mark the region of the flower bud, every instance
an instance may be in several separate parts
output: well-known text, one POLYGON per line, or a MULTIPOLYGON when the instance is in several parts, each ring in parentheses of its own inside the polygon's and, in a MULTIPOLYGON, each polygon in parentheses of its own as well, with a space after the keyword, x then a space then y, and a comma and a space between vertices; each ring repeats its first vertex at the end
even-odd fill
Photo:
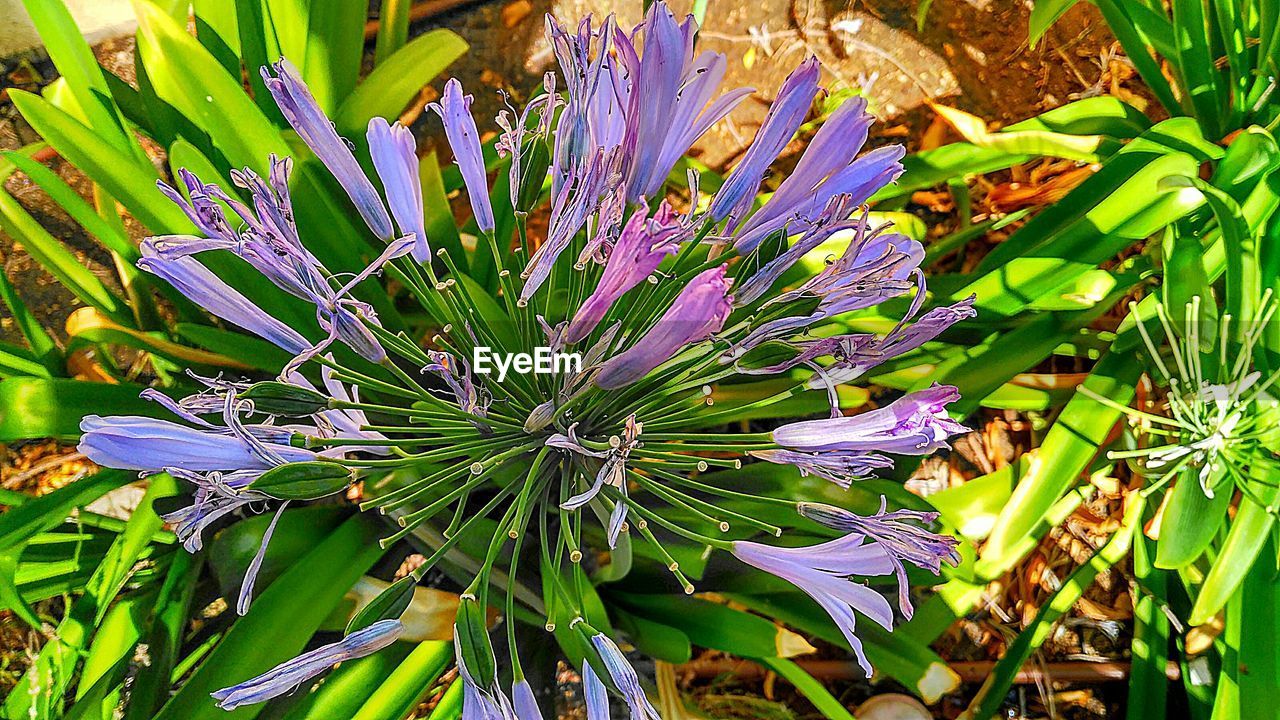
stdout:
POLYGON ((469 591, 461 595, 455 622, 455 644, 460 666, 478 687, 489 687, 496 681, 496 662, 488 633, 487 616, 485 609, 469 591))
POLYGON ((274 498, 284 500, 311 500, 343 491, 353 480, 351 468, 336 463, 321 461, 308 461, 291 463, 268 470, 248 486, 249 489, 274 498))
POLYGON ((330 398, 312 389, 296 385, 275 381, 257 382, 241 393, 238 398, 252 401, 256 411, 266 414, 296 417, 308 416, 320 411, 329 409, 330 398))
POLYGON ((413 574, 409 574, 384 589, 366 605, 355 613, 347 625, 345 633, 349 635, 380 621, 400 618, 412 601, 418 580, 413 574))

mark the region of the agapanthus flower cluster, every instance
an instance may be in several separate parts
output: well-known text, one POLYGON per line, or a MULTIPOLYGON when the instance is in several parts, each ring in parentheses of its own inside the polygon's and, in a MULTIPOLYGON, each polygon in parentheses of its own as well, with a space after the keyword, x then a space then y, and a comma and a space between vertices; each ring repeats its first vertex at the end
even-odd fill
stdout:
MULTIPOLYGON (((492 189, 470 96, 452 79, 435 105, 463 178, 477 248, 464 258, 433 250, 424 223, 413 138, 407 129, 376 117, 369 125, 370 177, 286 60, 262 73, 285 118, 346 193, 380 247, 361 273, 335 273, 311 253, 294 217, 289 186, 292 159, 272 157, 266 179, 246 170, 233 174, 236 188, 218 188, 185 171, 165 192, 186 212, 201 234, 147 239, 141 265, 217 316, 282 348, 293 357, 274 381, 196 378, 204 389, 183 399, 147 392, 175 418, 87 417, 81 449, 102 465, 173 474, 194 486, 192 504, 168 516, 188 549, 197 551, 208 528, 234 512, 261 512, 339 492, 363 479, 363 508, 393 519, 384 547, 432 528, 436 542, 414 579, 452 552, 480 546, 455 628, 467 718, 540 718, 511 634, 508 664, 495 660, 485 608, 504 592, 510 634, 516 605, 537 614, 554 606, 581 650, 589 716, 607 718, 608 686, 620 694, 634 719, 659 717, 617 643, 590 623, 578 582, 582 566, 623 542, 650 544, 682 590, 695 590, 665 546, 675 542, 719 550, 794 584, 824 607, 870 673, 855 631, 856 612, 889 629, 895 615, 887 599, 855 578, 897 575, 901 613, 910 616, 904 562, 934 571, 956 559, 955 541, 922 528, 933 517, 904 511, 861 516, 839 508, 743 494, 708 468, 736 468, 751 458, 788 465, 843 486, 893 465, 892 456, 931 454, 964 428, 946 414, 956 389, 934 385, 878 409, 845 417, 834 388, 917 348, 973 313, 970 301, 921 313, 925 294, 919 242, 871 222, 863 204, 902 171, 900 146, 860 153, 872 122, 862 99, 848 100, 823 123, 786 179, 758 204, 766 175, 803 125, 820 90, 818 62, 809 57, 785 80, 747 153, 709 196, 679 162, 694 142, 753 91, 749 87, 720 91, 727 58, 694 49, 696 25, 657 2, 634 30, 584 20, 572 29, 547 19, 566 94, 559 97, 554 74, 524 111, 502 114, 496 148, 507 157, 509 189, 492 189), (292 327, 224 283, 201 260, 211 252, 235 254, 284 292, 315 307, 314 323, 292 327), (839 537, 816 545, 779 547, 767 544, 784 530, 735 508, 745 501, 785 505, 839 537), (746 433, 737 420, 806 391, 831 397, 829 416, 746 433), (386 322, 361 293, 368 277, 391 273, 430 320, 421 326, 386 322), (762 375, 785 379, 785 389, 736 407, 713 405, 716 387, 762 375), (535 354, 540 348, 581 361, 550 372, 493 372, 483 358, 535 354), (850 332, 836 320, 896 298, 900 322, 885 336, 850 332), (807 275, 802 257, 833 240, 845 243, 819 272, 807 275), (530 576, 545 590, 543 609, 516 596, 530 576)), ((386 617, 214 697, 227 709, 281 695, 342 659, 377 651, 401 632, 395 617, 386 617)), ((236 609, 248 611, 260 551, 244 581, 236 609)))
MULTIPOLYGON (((1270 390, 1280 377, 1274 369, 1267 377, 1258 368, 1266 362, 1254 354, 1264 333, 1268 332, 1276 309, 1268 290, 1259 305, 1257 321, 1242 321, 1226 314, 1207 322, 1198 296, 1182 308, 1181 322, 1176 322, 1162 303, 1154 308, 1167 344, 1158 342, 1141 321, 1135 325, 1151 357, 1155 379, 1168 387, 1159 414, 1124 406, 1081 387, 1082 392, 1125 413, 1142 435, 1144 447, 1109 452, 1110 458, 1136 460, 1141 471, 1152 476, 1146 492, 1154 492, 1179 476, 1198 483, 1201 491, 1210 499, 1225 492, 1229 498, 1237 488, 1255 500, 1262 489, 1269 495, 1273 488, 1257 480, 1266 474, 1250 470, 1261 461, 1269 461, 1280 446, 1280 404, 1270 390)), ((1258 504, 1269 508, 1274 504, 1258 498, 1258 504)))

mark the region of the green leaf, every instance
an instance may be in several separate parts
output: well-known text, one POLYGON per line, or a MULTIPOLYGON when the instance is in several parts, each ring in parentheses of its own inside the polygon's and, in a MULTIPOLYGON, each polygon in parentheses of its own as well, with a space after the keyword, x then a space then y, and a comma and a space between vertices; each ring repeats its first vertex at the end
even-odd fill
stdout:
POLYGON ((299 653, 316 629, 355 581, 384 553, 377 542, 384 528, 377 520, 361 514, 351 517, 272 583, 255 600, 248 613, 236 621, 187 681, 159 712, 155 720, 245 720, 258 716, 262 705, 245 706, 229 712, 217 708, 209 695, 213 691, 244 681, 299 653))
POLYGON ((375 63, 380 65, 407 43, 411 5, 410 0, 382 0, 378 17, 379 22, 375 48, 375 63))
POLYGON ((363 137, 369 120, 375 117, 396 118, 424 86, 465 53, 468 47, 461 37, 447 29, 435 29, 417 37, 394 54, 378 64, 370 75, 342 100, 333 117, 341 135, 363 137))
POLYGON ((1212 499, 1206 495, 1200 484, 1198 468, 1187 467, 1181 471, 1176 483, 1170 491, 1161 520, 1161 531, 1154 563, 1156 567, 1166 569, 1183 568, 1195 561, 1210 545, 1223 525, 1232 495, 1231 489, 1221 483, 1226 471, 1215 472, 1210 480, 1210 487, 1217 486, 1218 490, 1212 499))
POLYGON ((181 642, 187 629, 191 604, 203 564, 203 555, 193 555, 182 550, 177 552, 158 595, 151 621, 144 638, 149 660, 148 672, 136 674, 130 688, 129 701, 125 709, 124 720, 148 720, 168 696, 170 676, 177 660, 181 642))
MULTIPOLYGON (((1063 410, 1038 449, 1029 471, 1019 479, 1012 496, 997 520, 977 565, 978 572, 990 576, 988 571, 999 574, 1012 565, 1024 550, 1019 549, 1022 539, 1036 532, 1046 512, 1079 478, 1105 441, 1112 428, 1121 418, 1121 412, 1078 392, 1063 410)), ((1122 405, 1132 400, 1135 384, 1141 373, 1141 365, 1132 353, 1111 352, 1101 360, 1085 381, 1084 388, 1122 405)))
POLYGON ((235 0, 192 0, 192 7, 198 40, 232 77, 239 78, 241 73, 240 54, 240 42, 235 0))
POLYGON ((1077 0, 1035 0, 1032 7, 1029 23, 1029 33, 1028 42, 1033 49, 1038 42, 1055 22, 1068 10, 1075 5, 1077 0))
POLYGON ((135 158, 145 157, 126 130, 114 103, 102 69, 98 64, 91 48, 62 0, 22 0, 40 36, 41 42, 90 125, 97 134, 100 142, 104 140, 120 151, 133 154, 135 158))
POLYGON ((453 644, 449 642, 426 641, 419 644, 373 693, 353 716, 351 720, 399 720, 410 715, 438 679, 454 662, 453 644))
POLYGON ((666 594, 646 594, 612 593, 610 599, 637 615, 679 630, 694 644, 744 657, 782 656, 795 648, 783 647, 790 636, 768 620, 715 602, 666 594))
POLYGON ((88 414, 126 414, 163 417, 169 414, 155 403, 139 398, 142 386, 88 382, 66 379, 28 378, 10 378, 0 381, 0 442, 49 437, 60 439, 73 440, 80 436, 79 422, 88 414))
POLYGON ((239 78, 228 75, 215 58, 167 14, 147 0, 139 0, 135 5, 139 24, 139 52, 158 97, 172 105, 208 134, 215 145, 232 165, 254 168, 261 175, 266 176, 268 155, 274 153, 283 158, 292 154, 274 125, 267 119, 243 90, 239 78))
POLYGON ((1134 611, 1134 631, 1130 646, 1132 661, 1127 705, 1129 717, 1141 717, 1145 714, 1155 717, 1166 717, 1166 704, 1169 682, 1166 672, 1170 623, 1161 606, 1165 603, 1167 573, 1153 567, 1150 556, 1149 540, 1138 534, 1133 547, 1133 564, 1139 595, 1134 611))
POLYGON ((47 193, 52 200, 107 249, 119 255, 131 265, 140 257, 139 251, 129 238, 101 217, 94 208, 60 178, 57 174, 41 163, 20 153, 10 153, 3 154, 47 193))
POLYGON ((149 163, 138 162, 127 154, 102 142, 95 132, 38 96, 19 90, 10 90, 10 97, 25 119, 65 158, 122 202, 134 217, 154 233, 194 233, 194 227, 181 211, 153 185, 158 175, 149 163))
MULTIPOLYGON (((1225 540, 1219 550, 1195 600, 1188 622, 1192 625, 1199 625, 1210 621, 1223 607, 1241 585, 1269 539, 1275 526, 1275 514, 1245 493, 1242 498, 1225 540)), ((1275 487, 1262 487, 1266 497, 1260 498, 1268 502, 1273 501, 1276 493, 1275 487)), ((1212 518, 1201 516, 1200 521, 1207 525, 1221 525, 1212 522, 1212 518)), ((1171 527, 1162 522, 1162 540, 1165 529, 1171 527)), ((1228 495, 1225 490, 1219 495, 1228 495)))
POLYGON ((677 664, 687 662, 692 658, 692 650, 689 638, 681 631, 671 626, 630 613, 622 608, 611 608, 617 627, 628 635, 637 648, 647 656, 667 662, 677 664))
POLYGON ((262 339, 218 328, 190 323, 179 323, 173 328, 178 335, 201 347, 228 357, 233 357, 243 361, 252 368, 266 372, 277 372, 292 358, 290 354, 271 343, 262 339))
POLYGON ((303 78, 323 111, 330 116, 339 104, 355 89, 359 74, 364 45, 364 28, 368 7, 367 3, 347 2, 317 2, 313 0, 308 5, 307 29, 304 61, 302 66, 303 78))
POLYGON ((12 357, 4 364, 13 370, 12 374, 51 375, 53 371, 61 372, 61 354, 52 338, 17 294, 15 289, 5 273, 0 273, 0 298, 9 310, 15 324, 31 348, 30 366, 25 362, 20 349, 15 347, 6 351, 12 357))
POLYGON ((88 504, 110 491, 128 484, 136 479, 136 474, 121 470, 105 470, 68 484, 44 495, 29 500, 0 514, 0 551, 18 548, 40 534, 61 524, 74 509, 88 504))

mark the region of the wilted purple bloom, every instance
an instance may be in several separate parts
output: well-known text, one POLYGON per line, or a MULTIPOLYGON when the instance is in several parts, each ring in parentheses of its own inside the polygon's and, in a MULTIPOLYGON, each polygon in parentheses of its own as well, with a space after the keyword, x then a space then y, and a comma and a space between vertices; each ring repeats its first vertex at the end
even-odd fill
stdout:
POLYGON ((581 673, 583 688, 583 696, 586 707, 587 720, 610 720, 609 700, 607 688, 596 674, 588 662, 584 660, 581 673))
POLYGON ((470 111, 472 96, 463 94, 462 86, 457 79, 450 79, 446 84, 439 102, 428 105, 443 121, 446 136, 453 151, 464 181, 475 219, 481 232, 490 233, 496 228, 489 195, 489 189, 477 126, 470 111))
POLYGON ((861 98, 854 98, 842 104, 819 129, 794 169, 759 210, 737 228, 735 247, 741 252, 749 252, 763 240, 795 218, 810 220, 817 217, 831 199, 845 195, 852 205, 861 205, 878 190, 893 181, 902 171, 900 161, 905 151, 901 145, 889 146, 872 151, 860 158, 856 157, 864 142, 873 119, 865 110, 866 102, 861 98))
MULTIPOLYGON (((586 490, 565 500, 559 507, 568 510, 574 510, 585 505, 597 496, 606 484, 613 486, 626 498, 627 486, 625 482, 626 464, 632 450, 638 446, 643 427, 632 414, 624 421, 624 430, 621 437, 611 439, 609 451, 593 451, 578 443, 574 430, 576 423, 569 427, 567 436, 557 433, 548 437, 545 445, 579 453, 585 456, 604 459, 591 486, 586 490)), ((627 516, 628 506, 626 500, 620 500, 614 506, 607 529, 607 540, 610 548, 616 547, 621 528, 627 516)))
POLYGON ((691 229, 683 223, 669 204, 663 201, 652 218, 648 218, 648 206, 643 204, 634 211, 613 248, 596 288, 579 308, 565 332, 564 343, 576 343, 589 335, 612 305, 627 292, 641 283, 654 272, 665 257, 676 252, 682 242, 691 233, 691 229))
POLYGON ((390 126, 384 118, 376 117, 368 122, 367 138, 372 161, 382 183, 391 212, 402 236, 413 236, 415 240, 411 256, 420 263, 428 262, 430 258, 430 247, 424 224, 424 212, 415 141, 411 131, 399 123, 390 126))
POLYGON ((935 521, 939 513, 902 509, 887 513, 887 499, 882 495, 880 510, 874 516, 864 516, 827 504, 802 502, 796 507, 802 516, 841 532, 859 534, 876 543, 885 550, 894 566, 899 586, 899 605, 905 617, 911 619, 913 611, 908 595, 909 586, 903 560, 938 575, 943 562, 956 566, 960 563, 959 540, 950 536, 930 532, 919 526, 935 521))
POLYGON ((257 575, 261 568, 269 544, 279 520, 289 503, 285 500, 277 509, 264 533, 258 549, 244 575, 237 599, 236 610, 238 615, 243 616, 248 612, 250 606, 257 575))
POLYGON ((923 276, 917 269, 923 257, 923 249, 919 242, 897 233, 882 233, 883 228, 867 230, 865 214, 856 224, 853 237, 843 253, 800 287, 773 297, 765 303, 765 307, 808 298, 819 298, 818 307, 809 315, 786 316, 761 324, 736 345, 733 351, 735 357, 767 341, 795 334, 818 321, 876 305, 890 298, 902 295, 923 284, 923 276))
POLYGON ((372 654, 392 644, 402 634, 403 626, 399 620, 391 619, 376 622, 345 637, 341 641, 320 647, 285 662, 257 677, 239 684, 211 693, 221 709, 230 710, 246 705, 260 703, 287 693, 338 663, 372 654))
POLYGON ((221 319, 245 329, 295 355, 310 347, 310 343, 297 332, 260 308, 222 280, 193 257, 176 257, 168 259, 159 256, 147 240, 141 244, 142 258, 137 261, 138 266, 166 281, 186 297, 221 319))
POLYGON ((646 696, 635 671, 615 643, 604 634, 599 633, 591 637, 592 645, 599 654, 615 687, 622 696, 630 711, 631 720, 662 720, 659 714, 646 696))
MULTIPOLYGON (((928 342, 959 321, 977 316, 973 306, 977 296, 971 296, 952 305, 931 309, 912 322, 905 319, 887 335, 870 343, 864 341, 865 336, 857 335, 826 338, 815 343, 827 342, 828 348, 806 349, 801 355, 811 355, 815 352, 835 356, 835 362, 824 368, 828 380, 835 383, 847 383, 857 379, 873 368, 886 361, 916 349, 928 342)), ((810 387, 815 387, 815 378, 810 381, 810 387)))
POLYGON ((945 412, 946 406, 961 397, 955 387, 935 384, 929 388, 908 394, 885 407, 853 416, 797 422, 784 425, 773 431, 773 438, 778 444, 790 449, 813 452, 840 450, 861 452, 874 451, 895 454, 926 455, 946 446, 949 436, 969 431, 966 427, 952 420, 945 412))
POLYGON ((175 535, 187 551, 194 553, 202 549, 202 534, 205 529, 224 516, 255 503, 265 502, 271 499, 260 493, 246 489, 249 484, 261 475, 262 470, 235 471, 227 473, 215 471, 200 473, 173 467, 167 467, 163 470, 176 478, 192 483, 195 487, 192 504, 160 516, 164 521, 173 525, 175 535))
POLYGON ((456 624, 453 629, 456 661, 463 687, 462 720, 525 720, 517 717, 511 702, 496 685, 481 687, 464 661, 461 650, 462 645, 458 640, 458 632, 456 624))
POLYGON ((873 471, 893 467, 893 461, 886 456, 871 452, 845 451, 841 450, 814 452, 802 452, 784 449, 749 451, 751 456, 777 464, 787 464, 795 466, 805 476, 811 475, 825 479, 847 489, 854 482, 873 476, 873 471))
POLYGON ((575 235, 586 223, 591 214, 600 208, 602 202, 621 187, 620 165, 623 157, 617 148, 598 150, 570 173, 560 188, 553 191, 551 214, 546 239, 538 248, 521 274, 525 281, 519 297, 520 302, 526 303, 549 276, 559 255, 566 249, 575 235))
MULTIPOLYGON (((657 195, 677 161, 701 135, 730 112, 753 90, 739 87, 711 101, 728 67, 724 54, 709 52, 694 55, 694 38, 698 30, 692 15, 679 24, 664 1, 651 5, 643 23, 629 34, 617 31, 615 41, 620 68, 607 67, 617 85, 622 86, 626 103, 626 129, 629 148, 634 148, 627 162, 627 201, 631 203, 657 195), (643 35, 643 48, 637 48, 632 40, 643 35)), ((606 86, 600 92, 607 93, 614 89, 606 86)))
POLYGON ((603 389, 615 389, 635 382, 672 357, 687 345, 704 340, 722 328, 732 309, 733 298, 729 293, 732 280, 726 277, 727 265, 706 269, 695 277, 683 288, 670 307, 648 332, 627 350, 605 362, 595 382, 603 389))
POLYGON ((517 112, 508 104, 509 109, 500 111, 494 122, 503 130, 495 142, 495 149, 499 156, 511 158, 508 173, 509 196, 512 207, 518 212, 525 212, 528 208, 521 208, 520 193, 526 182, 541 184, 546 177, 526 178, 525 153, 526 134, 532 130, 533 134, 542 137, 543 141, 549 143, 553 118, 560 99, 556 91, 556 74, 548 71, 544 76, 544 94, 530 100, 522 111, 517 112), (529 127, 536 113, 537 121, 533 128, 529 127))
POLYGON ((77 449, 99 465, 113 468, 156 471, 165 468, 178 468, 195 471, 264 470, 286 463, 316 460, 314 451, 258 440, 250 436, 192 428, 169 421, 137 416, 114 416, 106 418, 96 415, 88 415, 81 421, 80 428, 83 434, 77 449))
MULTIPOLYGON (((287 183, 292 161, 273 157, 270 178, 265 180, 248 170, 232 172, 233 181, 252 193, 253 209, 211 186, 205 185, 189 173, 181 173, 190 190, 193 186, 200 190, 202 211, 192 210, 188 213, 208 219, 208 229, 217 232, 216 236, 207 239, 190 236, 160 236, 148 239, 154 256, 168 261, 213 249, 231 249, 284 291, 316 305, 318 324, 327 334, 327 338, 297 355, 286 369, 291 369, 320 353, 333 342, 339 339, 371 362, 381 362, 385 353, 365 323, 378 323, 372 306, 349 297, 353 288, 380 270, 389 261, 412 250, 416 238, 406 237, 391 241, 375 261, 336 291, 330 283, 331 274, 302 244, 297 234, 287 183), (222 199, 238 214, 245 228, 234 232, 226 221, 217 222, 220 215, 212 198, 222 199)), ((198 195, 192 190, 193 204, 198 195)), ((170 189, 171 197, 178 194, 170 189)))
POLYGON ((543 716, 539 708, 530 683, 526 679, 522 678, 512 685, 512 707, 514 711, 515 720, 543 720, 543 716))
POLYGON ((470 364, 464 358, 456 358, 448 353, 432 350, 427 353, 432 363, 422 368, 422 372, 433 372, 438 374, 454 394, 456 403, 462 410, 479 418, 487 417, 489 398, 481 392, 473 380, 470 364))
POLYGON ((785 250, 750 276, 735 292, 735 305, 740 306, 749 305, 759 299, 788 270, 805 255, 819 246, 837 232, 858 228, 861 222, 848 219, 855 206, 848 195, 840 195, 830 200, 822 212, 810 222, 805 223, 801 236, 785 250))
POLYGON ((599 152, 619 147, 624 143, 625 126, 623 101, 625 86, 618 74, 611 50, 615 31, 614 17, 610 15, 598 31, 593 31, 590 17, 582 18, 574 32, 566 31, 551 15, 546 16, 546 35, 556 56, 566 83, 567 99, 556 126, 552 168, 552 195, 559 198, 571 173, 580 173, 599 152))
POLYGON ((856 618, 853 611, 857 610, 887 630, 892 630, 893 611, 887 600, 873 589, 846 579, 851 576, 879 576, 894 573, 894 563, 885 549, 877 544, 866 543, 863 535, 851 534, 819 545, 791 548, 775 547, 747 541, 734 541, 732 552, 742 562, 774 575, 791 583, 814 599, 831 617, 847 641, 868 677, 872 675, 873 670, 855 633, 856 618))
POLYGON ((391 221, 377 191, 361 168, 347 142, 339 136, 332 123, 319 106, 293 65, 283 58, 274 65, 275 77, 268 68, 261 68, 265 84, 285 118, 316 156, 334 176, 347 194, 370 229, 380 239, 389 240, 393 237, 391 221))
POLYGON ((733 231, 750 208, 766 170, 776 159, 801 126, 818 91, 819 64, 816 57, 809 56, 784 81, 751 145, 715 196, 709 209, 710 216, 717 222, 728 217, 728 230, 733 231))

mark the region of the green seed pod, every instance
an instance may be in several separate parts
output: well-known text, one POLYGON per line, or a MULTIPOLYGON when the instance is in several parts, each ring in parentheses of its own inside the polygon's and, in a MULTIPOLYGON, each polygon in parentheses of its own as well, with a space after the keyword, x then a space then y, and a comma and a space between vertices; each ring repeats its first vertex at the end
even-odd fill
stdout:
POLYGON ((265 381, 254 384, 240 394, 238 398, 253 401, 255 410, 261 413, 296 417, 307 416, 329 408, 330 398, 312 389, 275 381, 265 381))
POLYGON ((464 593, 460 599, 455 624, 458 655, 462 665, 480 687, 489 687, 496 679, 496 663, 488 632, 485 609, 471 593, 464 593))
POLYGON ((409 606, 414 596, 417 580, 413 575, 409 574, 387 587, 352 617, 344 633, 348 635, 382 620, 395 619, 399 618, 409 606))
POLYGON ((327 496, 344 490, 354 479, 350 468, 336 463, 321 461, 306 461, 292 463, 269 470, 249 485, 248 489, 282 500, 309 500, 327 496))

